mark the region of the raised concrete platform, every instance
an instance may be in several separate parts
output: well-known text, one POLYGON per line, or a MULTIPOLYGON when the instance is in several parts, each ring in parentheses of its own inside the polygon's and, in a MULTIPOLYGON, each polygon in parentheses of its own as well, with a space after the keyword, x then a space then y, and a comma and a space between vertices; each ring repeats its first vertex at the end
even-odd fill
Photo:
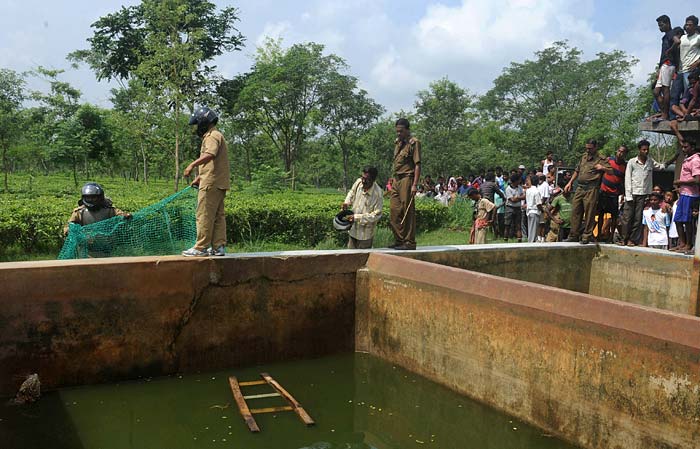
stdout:
MULTIPOLYGON (((670 127, 670 121, 664 121, 655 123, 651 122, 643 121, 645 122, 640 122, 639 127, 640 131, 649 132, 654 132, 668 134, 674 134, 670 127)), ((679 131, 683 133, 688 132, 693 132, 695 133, 700 132, 700 121, 691 121, 689 122, 679 122, 679 131)))
POLYGON ((407 252, 384 250, 303 251, 231 255, 218 258, 189 259, 178 256, 8 263, 0 265, 0 396, 13 395, 26 374, 38 372, 46 389, 177 373, 196 372, 360 350, 370 351, 589 448, 692 448, 700 439, 700 319, 687 315, 693 258, 655 250, 561 243, 431 247, 407 252), (588 293, 612 297, 626 302, 602 298, 588 293))

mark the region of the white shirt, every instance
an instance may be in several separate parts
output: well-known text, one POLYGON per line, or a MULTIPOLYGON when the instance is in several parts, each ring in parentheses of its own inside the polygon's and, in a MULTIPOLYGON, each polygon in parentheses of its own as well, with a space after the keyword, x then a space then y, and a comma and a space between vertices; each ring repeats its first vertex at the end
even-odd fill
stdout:
POLYGON ((537 186, 532 186, 525 191, 526 198, 527 215, 540 215, 540 211, 537 206, 542 204, 542 197, 539 190, 537 186))
POLYGON ((671 224, 669 228, 669 238, 679 238, 678 232, 674 221, 673 220, 675 217, 677 206, 678 201, 676 201, 673 206, 672 209, 672 217, 671 224))
POLYGON ((690 65, 700 58, 700 33, 696 33, 691 36, 683 35, 680 39, 680 63, 681 67, 680 72, 686 72, 690 71, 690 65))
POLYGON ((376 223, 382 218, 383 198, 383 193, 381 188, 375 182, 368 191, 364 191, 362 183, 362 178, 358 178, 348 192, 345 201, 346 204, 351 204, 352 210, 354 214, 354 220, 351 228, 349 232, 350 236, 358 240, 368 240, 374 238, 376 223))
POLYGON ((537 187, 539 191, 541 196, 542 202, 546 202, 547 200, 550 196, 550 187, 548 183, 544 182, 540 184, 537 187))
POLYGON ((649 195, 652 191, 652 172, 665 169, 665 165, 658 163, 648 156, 646 161, 643 165, 637 157, 633 158, 627 163, 624 181, 625 193, 625 201, 632 201, 634 195, 649 195))
POLYGON ((667 213, 660 208, 655 210, 648 208, 643 211, 643 219, 642 223, 647 227, 648 231, 647 243, 649 246, 658 245, 667 246, 668 240, 667 226, 669 225, 670 221, 667 213))
POLYGON ((552 160, 550 163, 546 158, 543 162, 543 172, 546 176, 548 174, 549 168, 550 167, 554 165, 556 163, 552 160))
POLYGON ((451 198, 450 192, 445 191, 441 193, 438 193, 435 198, 436 200, 445 206, 448 206, 451 198))

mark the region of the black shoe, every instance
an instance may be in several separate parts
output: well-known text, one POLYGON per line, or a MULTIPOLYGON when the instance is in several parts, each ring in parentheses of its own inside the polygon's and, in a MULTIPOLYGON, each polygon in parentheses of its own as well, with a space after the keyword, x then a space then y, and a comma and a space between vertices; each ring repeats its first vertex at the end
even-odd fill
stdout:
POLYGON ((579 240, 579 238, 577 237, 570 237, 563 241, 566 242, 570 242, 568 243, 574 242, 578 242, 579 240))
POLYGON ((585 245, 590 243, 590 240, 586 238, 582 238, 580 242, 580 244, 581 244, 585 245))
POLYGON ((416 250, 416 247, 412 245, 408 245, 404 244, 405 245, 401 245, 394 248, 396 250, 402 251, 405 250, 416 250))
POLYGON ((402 243, 398 242, 394 242, 394 243, 386 247, 390 249, 395 249, 400 246, 402 246, 402 243))

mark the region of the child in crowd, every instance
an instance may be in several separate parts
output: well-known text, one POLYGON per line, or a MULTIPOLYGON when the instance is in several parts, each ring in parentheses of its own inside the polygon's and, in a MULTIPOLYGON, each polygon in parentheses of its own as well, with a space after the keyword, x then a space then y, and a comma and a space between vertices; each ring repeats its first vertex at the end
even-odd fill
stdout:
POLYGON ((571 221, 570 223, 572 208, 570 200, 571 198, 571 192, 565 192, 563 191, 552 200, 549 212, 553 224, 553 228, 557 228, 558 231, 553 236, 551 230, 547 240, 549 242, 562 241, 567 239, 569 235, 571 227, 571 221))
MULTIPOLYGON (((551 188, 548 175, 541 173, 537 173, 539 180, 538 189, 540 193, 542 201, 543 209, 549 204, 552 189, 551 188)), ((537 242, 544 243, 548 225, 547 221, 548 215, 543 213, 540 215, 539 232, 538 230, 537 242)))
POLYGON ((660 206, 663 196, 657 192, 653 192, 650 196, 650 207, 644 210, 642 223, 644 228, 643 235, 643 246, 658 249, 668 249, 668 227, 670 224, 670 215, 660 206))
POLYGON ((504 241, 508 241, 511 236, 516 236, 518 242, 522 242, 522 235, 520 227, 521 221, 521 208, 522 202, 525 198, 524 190, 520 185, 520 174, 515 173, 510 177, 509 184, 506 188, 506 199, 505 222, 505 232, 504 241))
POLYGON ((467 194, 469 198, 475 202, 474 209, 476 212, 476 216, 470 234, 470 244, 485 244, 488 227, 492 225, 496 205, 487 199, 482 197, 481 193, 476 188, 470 188, 467 194))
POLYGON ((542 212, 542 198, 539 188, 538 190, 539 178, 537 175, 531 175, 528 179, 526 185, 527 189, 525 193, 526 199, 526 209, 528 228, 528 242, 532 243, 537 241, 539 234, 540 219, 542 212))
POLYGON ((678 234, 676 226, 673 221, 677 210, 676 192, 670 191, 666 193, 666 197, 665 202, 671 205, 671 223, 669 227, 669 247, 672 248, 676 246, 678 242, 678 234))
POLYGON ((682 142, 682 149, 686 157, 682 165, 679 179, 674 181, 674 186, 679 187, 680 196, 678 201, 678 205, 674 219, 677 229, 679 237, 679 242, 677 247, 671 249, 674 251, 683 252, 689 252, 693 247, 694 243, 693 238, 694 232, 693 225, 694 221, 693 210, 697 210, 700 199, 700 156, 697 152, 695 144, 687 141, 682 142))

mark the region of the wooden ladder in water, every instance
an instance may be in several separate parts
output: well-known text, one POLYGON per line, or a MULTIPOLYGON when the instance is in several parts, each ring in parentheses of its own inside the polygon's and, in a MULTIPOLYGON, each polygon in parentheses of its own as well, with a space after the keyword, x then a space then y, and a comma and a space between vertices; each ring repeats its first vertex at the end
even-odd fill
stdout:
POLYGON ((305 425, 310 426, 316 424, 298 401, 267 373, 261 373, 262 380, 248 381, 239 382, 235 376, 229 376, 229 382, 235 401, 244 420, 251 432, 261 432, 253 416, 255 414, 280 412, 285 411, 294 411, 305 425), (249 408, 246 400, 273 397, 279 396, 287 401, 289 405, 282 406, 252 409, 249 408), (240 387, 260 385, 264 385, 267 384, 275 391, 271 393, 244 396, 240 387))

